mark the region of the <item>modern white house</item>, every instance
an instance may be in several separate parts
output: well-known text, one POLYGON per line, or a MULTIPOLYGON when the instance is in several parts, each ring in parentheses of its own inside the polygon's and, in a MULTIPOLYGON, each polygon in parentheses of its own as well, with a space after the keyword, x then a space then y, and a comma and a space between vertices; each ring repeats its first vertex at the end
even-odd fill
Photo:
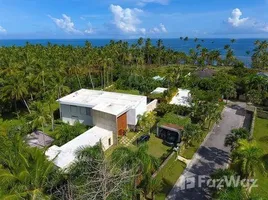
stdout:
POLYGON ((52 160, 59 168, 66 169, 76 160, 76 152, 83 147, 93 146, 100 142, 101 142, 104 151, 113 145, 117 143, 119 135, 123 135, 128 128, 134 128, 137 124, 139 115, 143 115, 147 110, 147 96, 134 95, 110 92, 100 91, 94 90, 82 89, 57 100, 60 105, 60 116, 63 122, 73 125, 76 121, 92 127, 87 131, 60 147, 54 145, 47 150, 46 154, 49 160, 52 160))
POLYGON ((113 132, 99 127, 95 126, 67 143, 60 147, 59 147, 55 145, 49 148, 45 153, 49 160, 53 160, 54 164, 60 168, 64 170, 68 168, 71 164, 75 162, 76 158, 76 154, 78 150, 82 149, 84 147, 88 147, 96 145, 99 142, 101 142, 103 149, 106 150, 113 144, 113 132))
MULTIPOLYGON (((178 88, 178 92, 177 93, 172 99, 169 103, 169 104, 173 104, 182 106, 189 107, 191 106, 191 95, 190 90, 178 88)), ((169 89, 167 88, 157 87, 159 88, 156 88, 153 92, 152 90, 151 94, 159 94, 163 93, 169 89)))
POLYGON ((145 96, 126 94, 119 93, 85 89, 81 89, 60 99, 56 100, 60 103, 60 115, 63 122, 68 123, 72 125, 77 121, 86 125, 91 126, 96 126, 113 132, 114 136, 113 140, 117 143, 117 135, 122 135, 126 129, 130 128, 134 128, 137 124, 139 115, 143 115, 147 109, 147 97, 145 96))

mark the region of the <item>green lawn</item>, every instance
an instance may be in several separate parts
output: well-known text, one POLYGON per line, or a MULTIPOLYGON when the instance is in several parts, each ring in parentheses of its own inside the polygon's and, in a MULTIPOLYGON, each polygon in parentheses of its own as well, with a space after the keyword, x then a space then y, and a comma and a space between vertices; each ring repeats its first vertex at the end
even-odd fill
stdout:
POLYGON ((176 159, 177 154, 174 154, 171 158, 157 175, 156 178, 162 180, 162 191, 156 195, 156 200, 164 200, 173 187, 177 180, 179 178, 186 166, 185 164, 177 160, 176 159))
MULTIPOLYGON (((254 138, 257 142, 259 146, 263 149, 264 153, 268 155, 268 120, 266 119, 256 118, 254 132, 254 138)), ((252 190, 253 194, 263 197, 263 199, 268 199, 268 179, 267 175, 266 177, 262 174, 261 173, 257 173, 256 177, 258 180, 257 184, 258 184, 259 187, 257 188, 253 188, 252 190)))
POLYGON ((156 137, 155 134, 151 134, 150 136, 150 140, 147 142, 149 147, 149 153, 152 155, 157 158, 161 158, 162 155, 169 152, 167 151, 171 149, 171 147, 169 147, 163 144, 163 140, 156 137))

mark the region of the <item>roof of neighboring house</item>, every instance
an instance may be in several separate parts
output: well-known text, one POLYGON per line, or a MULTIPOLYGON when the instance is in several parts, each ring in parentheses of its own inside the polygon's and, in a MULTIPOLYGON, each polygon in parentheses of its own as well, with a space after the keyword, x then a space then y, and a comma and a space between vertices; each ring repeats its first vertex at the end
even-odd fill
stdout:
POLYGON ((77 91, 62 98, 58 99, 58 102, 61 104, 71 105, 78 106, 86 107, 103 112, 118 116, 122 114, 130 109, 134 109, 135 108, 142 102, 147 100, 146 96, 119 93, 102 91, 96 90, 81 89, 77 91))
POLYGON ((205 69, 196 71, 195 73, 198 77, 203 78, 207 78, 211 77, 217 73, 212 69, 206 68, 205 69))
POLYGON ((32 147, 41 147, 39 148, 50 146, 53 142, 55 140, 41 131, 35 131, 30 134, 26 136, 26 140, 28 144, 32 147))
POLYGON ((268 72, 261 72, 257 73, 257 75, 262 76, 268 77, 268 72))
POLYGON ((178 92, 172 99, 170 103, 171 104, 179 105, 189 107, 191 106, 191 97, 190 90, 184 89, 180 89, 179 87, 178 92))
POLYGON ((49 160, 53 160, 54 164, 61 168, 61 169, 65 169, 69 167, 76 159, 76 152, 80 149, 84 147, 88 147, 96 145, 99 142, 104 138, 112 138, 113 134, 112 131, 109 131, 105 129, 95 126, 67 143, 60 147, 59 147, 55 145, 49 148, 45 153, 49 160))
POLYGON ((184 128, 185 127, 174 124, 164 124, 159 127, 163 128, 173 131, 177 131, 184 130, 184 128))
POLYGON ((167 88, 158 87, 153 91, 152 90, 151 94, 160 94, 169 89, 167 88))
POLYGON ((159 81, 163 81, 164 79, 165 78, 158 75, 154 77, 153 78, 153 79, 159 81))

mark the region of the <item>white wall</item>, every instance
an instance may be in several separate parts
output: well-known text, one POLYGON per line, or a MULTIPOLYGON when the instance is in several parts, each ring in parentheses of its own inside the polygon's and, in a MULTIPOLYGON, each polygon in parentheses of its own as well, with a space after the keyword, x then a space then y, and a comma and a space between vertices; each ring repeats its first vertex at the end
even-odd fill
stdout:
POLYGON ((147 105, 147 112, 151 112, 152 111, 157 107, 158 101, 156 98, 155 100, 151 102, 148 104, 147 105))
POLYGON ((61 118, 63 122, 68 123, 71 125, 73 125, 77 120, 81 123, 86 125, 91 126, 93 125, 92 116, 92 109, 90 108, 81 107, 68 105, 61 104, 60 106, 61 118), (89 110, 89 114, 88 112, 89 110))
POLYGON ((144 99, 133 109, 130 109, 127 113, 127 124, 133 126, 137 125, 138 120, 138 116, 141 115, 143 115, 147 110, 147 97, 142 98, 144 99))
POLYGON ((94 125, 104 129, 109 130, 113 132, 113 140, 116 145, 117 143, 117 122, 116 117, 117 116, 106 113, 95 110, 92 110, 93 122, 94 125))
POLYGON ((102 147, 103 145, 103 150, 105 151, 113 145, 113 135, 112 132, 109 138, 107 135, 107 137, 101 139, 102 147), (109 139, 111 140, 111 144, 109 146, 109 139))

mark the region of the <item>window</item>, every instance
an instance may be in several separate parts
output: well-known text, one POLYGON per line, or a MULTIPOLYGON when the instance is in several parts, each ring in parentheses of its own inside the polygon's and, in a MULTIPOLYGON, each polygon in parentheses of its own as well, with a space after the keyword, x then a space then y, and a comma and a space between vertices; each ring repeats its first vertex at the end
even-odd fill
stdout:
POLYGON ((86 115, 91 116, 91 108, 86 108, 86 115))
POLYGON ((80 107, 80 114, 82 115, 86 115, 86 108, 82 107, 80 107))
POLYGON ((71 113, 77 113, 77 106, 70 106, 71 113))
POLYGON ((109 138, 108 143, 109 146, 111 146, 111 138, 109 138))

